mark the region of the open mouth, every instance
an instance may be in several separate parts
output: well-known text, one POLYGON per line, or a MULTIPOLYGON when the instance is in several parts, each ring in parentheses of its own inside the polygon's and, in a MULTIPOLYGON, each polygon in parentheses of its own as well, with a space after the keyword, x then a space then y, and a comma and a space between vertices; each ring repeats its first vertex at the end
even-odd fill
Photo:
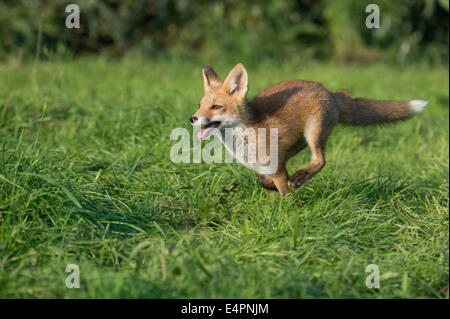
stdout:
POLYGON ((207 139, 214 134, 216 130, 221 124, 221 122, 219 121, 213 121, 203 126, 197 134, 197 135, 200 140, 204 140, 207 139))

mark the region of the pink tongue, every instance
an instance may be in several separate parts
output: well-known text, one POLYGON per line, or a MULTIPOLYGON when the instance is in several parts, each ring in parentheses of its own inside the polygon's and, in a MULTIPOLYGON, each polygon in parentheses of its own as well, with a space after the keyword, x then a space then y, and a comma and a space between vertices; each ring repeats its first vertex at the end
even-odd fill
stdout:
POLYGON ((202 127, 198 133, 197 132, 197 137, 202 140, 204 137, 207 130, 208 132, 208 129, 203 128, 202 127))

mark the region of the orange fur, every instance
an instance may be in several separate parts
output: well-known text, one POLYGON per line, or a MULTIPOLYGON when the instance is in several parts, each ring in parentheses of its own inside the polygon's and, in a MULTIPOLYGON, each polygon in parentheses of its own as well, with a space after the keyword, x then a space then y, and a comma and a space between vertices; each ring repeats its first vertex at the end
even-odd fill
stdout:
MULTIPOLYGON (((320 171, 325 166, 325 146, 334 126, 339 122, 350 125, 365 125, 385 123, 405 119, 416 113, 409 102, 399 102, 379 101, 357 98, 353 98, 345 91, 340 90, 334 93, 329 92, 319 83, 300 80, 285 81, 274 85, 262 91, 251 102, 246 99, 248 88, 248 76, 245 67, 241 64, 237 64, 223 82, 210 67, 203 67, 204 87, 205 93, 200 102, 199 108, 192 118, 201 119, 205 124, 220 119, 219 129, 226 127, 254 128, 256 132, 259 128, 265 128, 267 133, 272 128, 278 128, 278 166, 275 173, 269 174, 259 174, 258 180, 262 186, 268 189, 277 189, 283 196, 302 185, 320 171), (308 145, 311 152, 311 160, 308 165, 289 176, 286 169, 286 161, 308 145)), ((260 142, 260 137, 256 135, 256 143, 260 142)), ((267 149, 270 141, 266 137, 267 149)))

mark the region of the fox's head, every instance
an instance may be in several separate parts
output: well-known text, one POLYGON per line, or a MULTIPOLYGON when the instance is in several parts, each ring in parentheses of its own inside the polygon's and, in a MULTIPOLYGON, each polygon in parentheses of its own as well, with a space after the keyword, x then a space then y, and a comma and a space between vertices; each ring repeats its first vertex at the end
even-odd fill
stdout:
POLYGON ((239 63, 232 69, 224 81, 221 80, 211 67, 203 67, 202 71, 204 82, 204 95, 200 102, 199 107, 195 114, 189 118, 192 125, 200 126, 201 128, 197 135, 199 139, 207 139, 218 129, 223 131, 227 128, 231 128, 239 125, 241 121, 239 115, 246 102, 246 96, 248 89, 248 74, 243 64, 239 63))

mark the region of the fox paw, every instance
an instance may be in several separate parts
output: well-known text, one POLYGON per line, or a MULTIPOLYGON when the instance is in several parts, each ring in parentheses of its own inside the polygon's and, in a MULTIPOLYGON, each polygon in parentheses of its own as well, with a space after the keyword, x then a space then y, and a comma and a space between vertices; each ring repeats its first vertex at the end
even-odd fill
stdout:
POLYGON ((288 181, 288 187, 293 190, 297 189, 298 188, 304 184, 307 180, 308 174, 308 172, 303 170, 299 170, 301 171, 298 171, 291 176, 288 181))
POLYGON ((271 180, 267 177, 263 175, 258 175, 258 182, 265 188, 269 190, 277 190, 276 186, 275 185, 272 180, 271 180))

